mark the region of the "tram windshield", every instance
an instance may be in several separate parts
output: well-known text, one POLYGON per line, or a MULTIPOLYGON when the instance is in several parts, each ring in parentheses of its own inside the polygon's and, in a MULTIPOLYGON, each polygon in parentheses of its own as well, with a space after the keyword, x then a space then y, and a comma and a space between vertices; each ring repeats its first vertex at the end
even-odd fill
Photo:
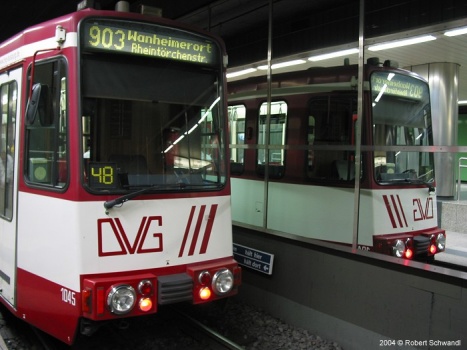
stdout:
POLYGON ((430 183, 434 181, 434 161, 433 154, 428 152, 427 148, 414 149, 414 146, 433 146, 429 93, 428 84, 412 76, 385 72, 374 72, 371 77, 372 108, 373 120, 373 138, 375 147, 374 158, 375 179, 381 183, 430 183))
MULTIPOLYGON (((215 44, 183 32, 184 37, 177 44, 198 41, 198 51, 203 51, 212 62, 206 63, 193 59, 185 60, 180 58, 170 59, 153 54, 145 54, 147 48, 156 47, 157 41, 139 44, 142 51, 137 54, 113 50, 89 50, 83 52, 81 65, 83 162, 86 184, 91 190, 120 192, 127 190, 149 188, 163 191, 216 189, 225 185, 226 179, 225 171, 223 106, 222 73, 219 58, 212 55, 219 50, 211 45, 209 54, 206 46, 215 44)), ((142 40, 141 27, 138 36, 119 23, 115 27, 114 23, 87 29, 91 35, 90 41, 105 40, 123 45, 130 41, 142 40)), ((162 28, 148 25, 144 33, 152 32, 146 37, 156 39, 154 31, 162 28)), ((164 34, 174 41, 178 32, 164 34)), ((196 59, 203 59, 199 53, 196 59)))

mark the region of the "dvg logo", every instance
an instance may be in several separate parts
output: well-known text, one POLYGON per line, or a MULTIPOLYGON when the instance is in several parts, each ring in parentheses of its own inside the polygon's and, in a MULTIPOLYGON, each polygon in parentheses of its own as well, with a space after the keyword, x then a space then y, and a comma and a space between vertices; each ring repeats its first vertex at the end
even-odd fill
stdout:
MULTIPOLYGON (((141 219, 138 230, 135 235, 125 229, 122 224, 120 218, 105 218, 97 220, 98 232, 98 257, 124 255, 141 254, 163 252, 163 234, 162 230, 163 223, 162 216, 146 216, 141 219)), ((181 226, 179 232, 165 232, 165 239, 180 240, 179 257, 184 255, 191 256, 195 254, 205 254, 209 243, 218 205, 213 203, 208 211, 206 205, 196 206, 191 207, 190 213, 185 227, 181 226)))

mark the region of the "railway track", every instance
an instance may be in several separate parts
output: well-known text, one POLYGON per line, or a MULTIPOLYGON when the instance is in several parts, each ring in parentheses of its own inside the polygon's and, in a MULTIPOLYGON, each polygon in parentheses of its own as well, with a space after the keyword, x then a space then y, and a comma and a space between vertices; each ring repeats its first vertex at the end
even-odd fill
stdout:
MULTIPOLYGON (((4 326, 9 330, 3 329, 2 335, 7 337, 6 342, 9 350, 66 350, 125 350, 129 349, 136 350, 164 349, 171 350, 187 349, 198 350, 204 349, 221 350, 227 349, 232 350, 243 350, 244 348, 201 322, 178 307, 174 308, 170 307, 163 310, 157 315, 133 319, 125 324, 108 323, 104 325, 91 337, 79 335, 71 347, 12 316, 8 316, 4 326)), ((7 311, 2 310, 2 314, 7 311)))
POLYGON ((232 350, 243 350, 244 347, 227 338, 219 333, 213 329, 207 326, 198 320, 184 312, 178 309, 174 309, 174 310, 186 324, 182 327, 184 331, 190 334, 194 337, 202 337, 203 341, 207 341, 209 345, 208 349, 219 350, 227 349, 232 350))

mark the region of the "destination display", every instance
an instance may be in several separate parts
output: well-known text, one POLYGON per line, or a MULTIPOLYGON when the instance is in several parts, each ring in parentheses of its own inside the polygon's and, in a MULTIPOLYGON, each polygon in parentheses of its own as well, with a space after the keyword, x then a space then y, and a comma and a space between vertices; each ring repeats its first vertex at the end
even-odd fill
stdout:
POLYGON ((414 78, 399 75, 392 73, 389 74, 373 73, 371 80, 372 91, 377 93, 410 98, 420 100, 425 98, 428 92, 427 85, 423 82, 414 78))
POLYGON ((192 35, 184 32, 155 25, 151 26, 147 25, 135 27, 133 23, 110 21, 93 21, 84 24, 84 33, 83 44, 86 49, 94 49, 154 57, 166 59, 211 65, 216 63, 217 59, 217 48, 213 41, 192 35))

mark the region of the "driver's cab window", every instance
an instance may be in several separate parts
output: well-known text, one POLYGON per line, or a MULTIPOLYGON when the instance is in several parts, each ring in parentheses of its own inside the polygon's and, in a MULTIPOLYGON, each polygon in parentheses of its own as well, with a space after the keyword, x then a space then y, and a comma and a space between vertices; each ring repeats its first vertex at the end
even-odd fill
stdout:
POLYGON ((67 109, 65 64, 64 60, 56 60, 43 63, 35 63, 33 87, 26 111, 26 135, 25 176, 28 183, 53 188, 62 188, 66 185, 68 177, 67 152, 67 109))

